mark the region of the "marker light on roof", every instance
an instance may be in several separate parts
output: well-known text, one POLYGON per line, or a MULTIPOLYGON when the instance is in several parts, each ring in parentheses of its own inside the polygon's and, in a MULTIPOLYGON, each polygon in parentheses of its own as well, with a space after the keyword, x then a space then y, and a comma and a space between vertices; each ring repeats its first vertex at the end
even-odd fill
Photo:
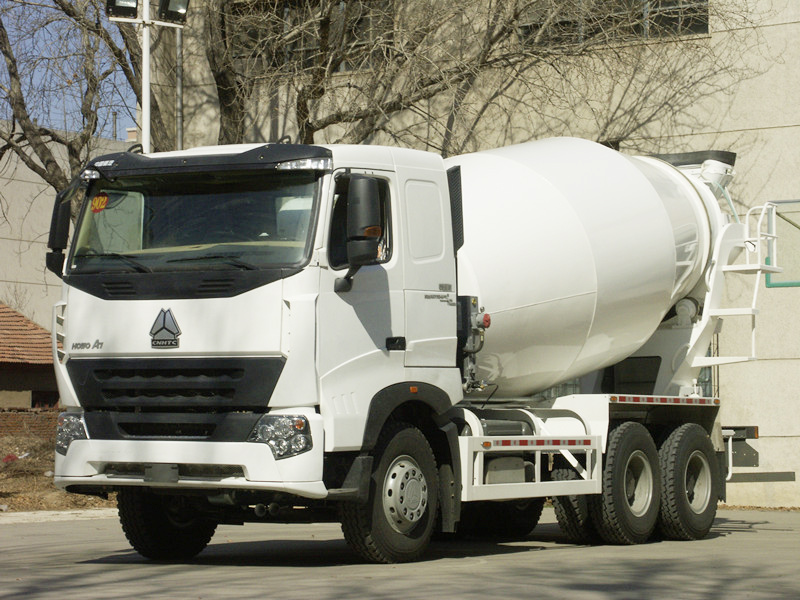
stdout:
POLYGON ((304 170, 327 171, 331 171, 333 166, 331 158, 306 158, 278 163, 275 168, 282 170, 304 170))

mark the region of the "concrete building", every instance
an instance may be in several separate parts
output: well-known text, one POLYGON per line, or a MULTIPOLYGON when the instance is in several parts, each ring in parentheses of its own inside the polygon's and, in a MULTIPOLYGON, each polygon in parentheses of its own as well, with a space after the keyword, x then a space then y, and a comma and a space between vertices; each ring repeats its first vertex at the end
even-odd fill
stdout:
POLYGON ((60 296, 60 280, 46 270, 44 260, 55 192, 40 178, 28 169, 9 151, 0 163, 0 202, 2 209, 0 216, 0 255, 2 259, 0 266, 0 301, 23 314, 36 323, 50 329, 51 307, 60 296))

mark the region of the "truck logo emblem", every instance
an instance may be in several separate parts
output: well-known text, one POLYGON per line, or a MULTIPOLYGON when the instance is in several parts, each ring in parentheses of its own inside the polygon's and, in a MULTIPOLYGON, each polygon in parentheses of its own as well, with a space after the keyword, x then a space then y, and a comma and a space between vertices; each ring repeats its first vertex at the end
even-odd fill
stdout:
POLYGON ((150 335, 152 339, 151 344, 152 348, 175 348, 179 347, 179 342, 178 338, 182 333, 170 309, 164 310, 162 308, 150 331, 150 335))

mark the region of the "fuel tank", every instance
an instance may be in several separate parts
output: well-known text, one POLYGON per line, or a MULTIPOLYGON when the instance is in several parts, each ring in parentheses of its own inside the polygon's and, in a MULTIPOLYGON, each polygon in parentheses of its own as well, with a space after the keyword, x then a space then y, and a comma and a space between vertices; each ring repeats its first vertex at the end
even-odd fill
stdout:
POLYGON ((464 245, 458 252, 458 294, 476 296, 493 320, 478 358, 479 377, 497 386, 494 399, 528 395, 617 362, 632 354, 648 340, 671 307, 679 300, 703 288, 702 277, 708 264, 715 235, 723 221, 716 198, 704 183, 655 158, 627 156, 591 141, 569 138, 555 138, 453 157, 444 161, 447 168, 460 166, 463 204, 464 245))

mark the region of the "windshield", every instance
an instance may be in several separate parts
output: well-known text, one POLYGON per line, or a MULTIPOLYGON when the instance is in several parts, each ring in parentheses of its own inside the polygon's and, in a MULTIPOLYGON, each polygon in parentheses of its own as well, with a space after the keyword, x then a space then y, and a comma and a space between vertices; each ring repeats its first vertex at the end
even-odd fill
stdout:
POLYGON ((99 180, 89 189, 78 225, 70 265, 71 272, 128 271, 142 272, 195 269, 252 269, 302 266, 311 248, 312 216, 317 190, 318 174, 310 171, 285 173, 247 171, 243 172, 188 173, 118 178, 113 181, 99 180))

